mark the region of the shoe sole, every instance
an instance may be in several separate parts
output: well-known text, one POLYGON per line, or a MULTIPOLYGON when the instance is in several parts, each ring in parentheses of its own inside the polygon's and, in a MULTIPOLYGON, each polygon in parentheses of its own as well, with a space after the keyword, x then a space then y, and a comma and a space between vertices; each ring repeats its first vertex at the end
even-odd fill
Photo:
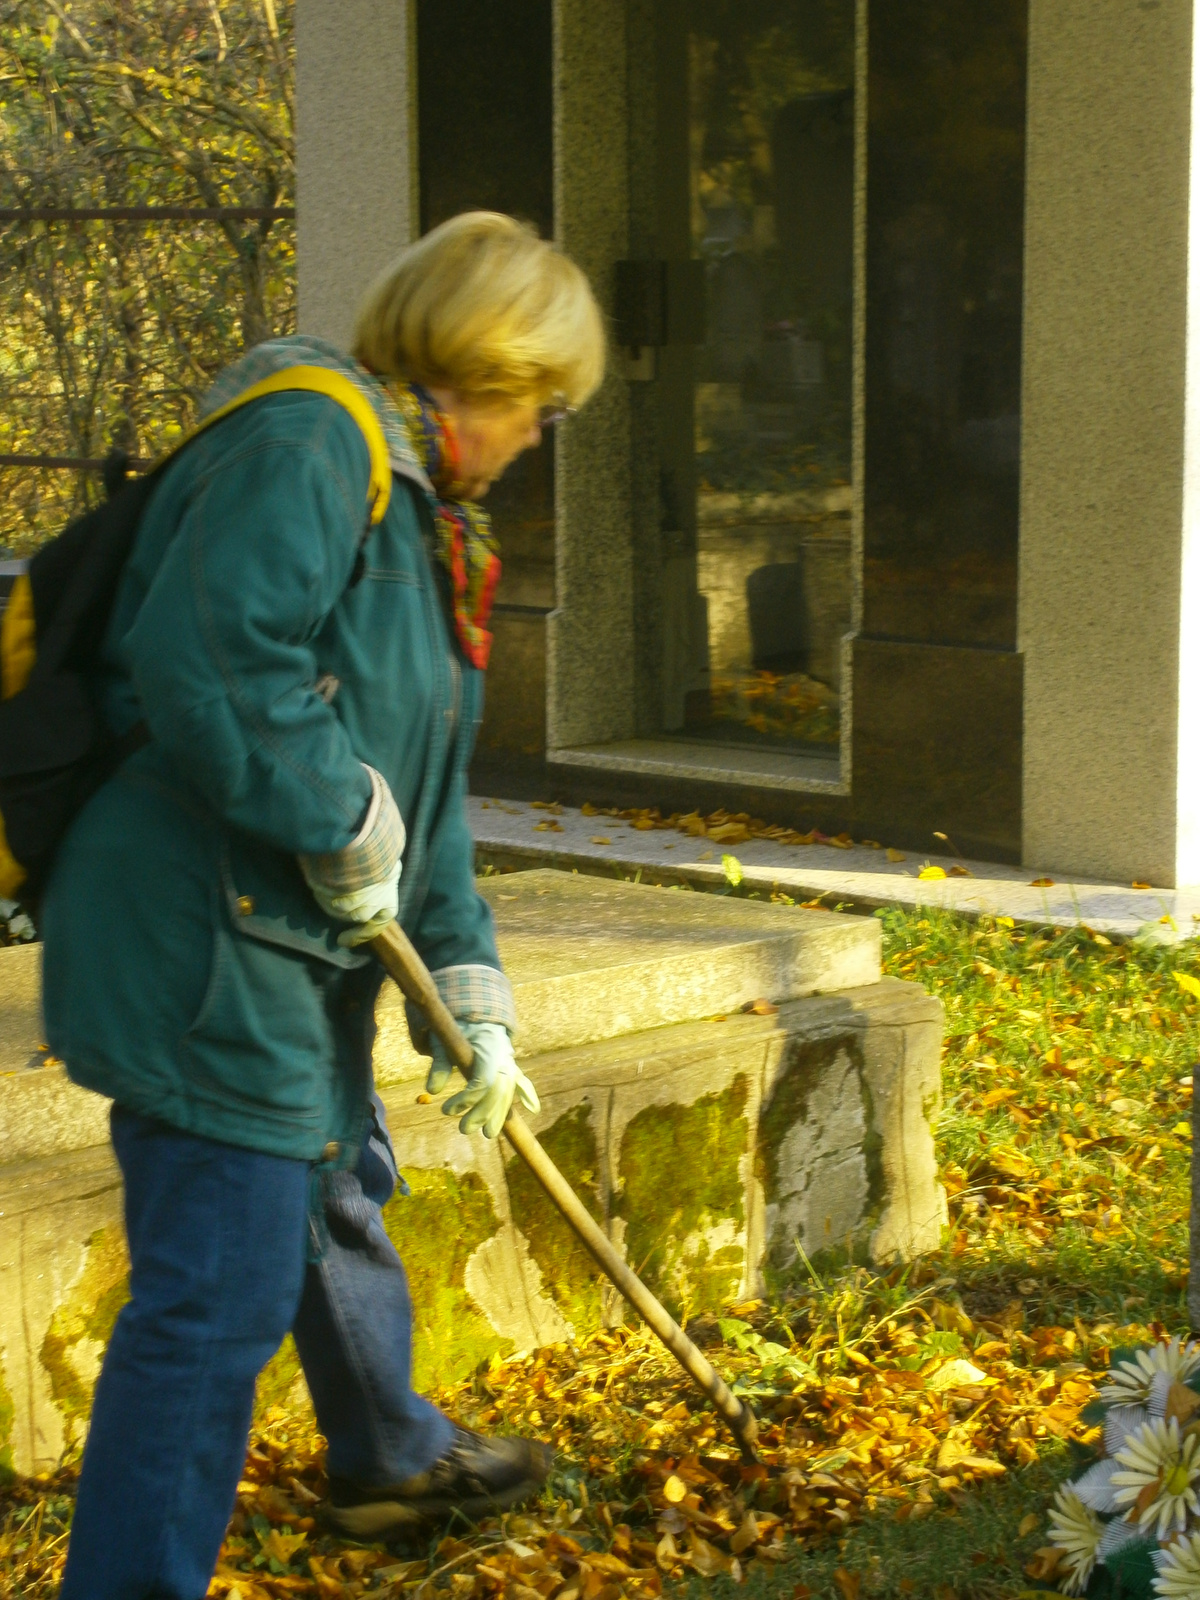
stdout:
POLYGON ((475 1521, 491 1512, 507 1509, 540 1492, 544 1480, 530 1478, 490 1496, 480 1496, 459 1500, 374 1501, 355 1506, 328 1506, 323 1509, 323 1520, 336 1531, 361 1542, 383 1539, 458 1515, 469 1521, 475 1521))

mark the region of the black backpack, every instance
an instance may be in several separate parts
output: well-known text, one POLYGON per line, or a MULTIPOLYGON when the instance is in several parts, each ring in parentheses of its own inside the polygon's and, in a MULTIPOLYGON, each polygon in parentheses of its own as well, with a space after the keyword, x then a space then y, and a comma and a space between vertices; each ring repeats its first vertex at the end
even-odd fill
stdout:
POLYGON ((0 898, 17 899, 33 910, 46 882, 58 847, 76 813, 118 765, 149 737, 143 723, 121 738, 115 738, 100 715, 95 692, 96 670, 119 580, 136 538, 141 518, 166 465, 201 432, 239 407, 272 393, 299 390, 320 392, 342 404, 363 430, 371 457, 368 529, 383 518, 391 490, 391 468, 386 439, 370 403, 349 377, 331 369, 305 365, 285 369, 240 393, 231 403, 207 417, 144 477, 123 482, 105 502, 73 521, 62 534, 38 550, 13 587, 0 626, 0 898))

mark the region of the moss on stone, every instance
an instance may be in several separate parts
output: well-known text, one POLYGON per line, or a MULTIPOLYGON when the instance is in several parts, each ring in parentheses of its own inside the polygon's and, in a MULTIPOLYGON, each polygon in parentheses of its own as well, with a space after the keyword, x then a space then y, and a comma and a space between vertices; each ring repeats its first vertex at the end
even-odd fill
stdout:
POLYGON ((744 1267, 744 1202, 739 1164, 747 1149, 748 1131, 745 1117, 748 1089, 744 1075, 737 1076, 727 1090, 702 1097, 689 1105, 649 1106, 632 1119, 625 1130, 620 1157, 621 1190, 617 1204, 618 1214, 625 1219, 627 1260, 673 1310, 718 1310, 736 1295, 744 1267), (722 1232, 735 1234, 738 1238, 721 1240, 722 1232))
POLYGON ((116 1226, 99 1230, 87 1240, 83 1272, 52 1316, 38 1355, 49 1379, 52 1398, 63 1417, 64 1447, 69 1450, 80 1443, 102 1357, 120 1310, 129 1297, 129 1262, 124 1236, 116 1226))
POLYGON ((413 1306, 413 1385, 420 1391, 461 1380, 492 1354, 512 1350, 512 1342, 499 1337, 465 1291, 465 1268, 472 1253, 500 1229, 487 1185, 478 1173, 440 1169, 403 1171, 413 1193, 407 1197, 396 1194, 383 1211, 384 1224, 405 1265, 413 1306))
MULTIPOLYGON (((599 1274, 584 1246, 524 1163, 514 1155, 506 1167, 514 1222, 528 1242, 530 1251, 542 1274, 543 1287, 578 1337, 601 1326, 601 1290, 599 1274)), ((590 1103, 584 1102, 557 1120, 540 1138, 541 1144, 595 1219, 603 1226, 604 1216, 598 1197, 596 1174, 599 1160, 590 1103)))

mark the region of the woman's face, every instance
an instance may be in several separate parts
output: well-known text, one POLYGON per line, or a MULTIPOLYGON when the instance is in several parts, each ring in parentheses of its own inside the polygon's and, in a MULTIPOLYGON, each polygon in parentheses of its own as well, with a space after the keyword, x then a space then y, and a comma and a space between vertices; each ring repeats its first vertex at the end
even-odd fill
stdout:
POLYGON ((451 418, 458 443, 461 492, 462 498, 477 499, 482 497, 519 454, 541 443, 540 408, 536 403, 499 400, 485 402, 466 400, 453 391, 433 389, 432 394, 437 405, 451 418))

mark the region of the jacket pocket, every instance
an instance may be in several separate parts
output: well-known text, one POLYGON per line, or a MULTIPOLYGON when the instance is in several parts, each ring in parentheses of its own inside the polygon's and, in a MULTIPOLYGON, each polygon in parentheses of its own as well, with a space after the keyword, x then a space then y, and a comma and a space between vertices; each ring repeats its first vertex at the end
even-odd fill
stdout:
POLYGON ((367 966, 371 958, 365 951, 339 946, 338 935, 347 924, 335 924, 322 912, 308 888, 295 858, 239 833, 226 832, 221 851, 222 890, 229 919, 238 936, 262 942, 346 970, 367 966))
POLYGON ((214 927, 208 985, 199 1012, 184 1037, 181 1051, 190 1097, 226 1111, 237 1111, 251 1120, 283 1118, 303 1128, 323 1124, 327 1114, 336 1044, 320 987, 303 956, 239 936, 223 925, 223 917, 214 927))

